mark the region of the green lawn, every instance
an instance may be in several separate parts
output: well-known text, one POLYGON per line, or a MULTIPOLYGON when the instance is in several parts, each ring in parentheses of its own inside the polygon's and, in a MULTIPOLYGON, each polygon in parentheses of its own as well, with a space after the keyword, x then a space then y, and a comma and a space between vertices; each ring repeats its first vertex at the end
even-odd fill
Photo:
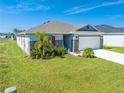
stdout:
POLYGON ((120 53, 124 53, 124 47, 118 47, 108 46, 104 46, 104 50, 105 49, 112 51, 119 52, 120 53))
POLYGON ((0 91, 1 91, 6 87, 14 85, 16 85, 18 93, 124 93, 124 66, 97 58, 92 59, 88 59, 79 57, 77 57, 66 55, 65 58, 61 58, 57 57, 53 59, 42 61, 44 60, 33 60, 29 58, 24 55, 20 48, 17 47, 16 43, 10 40, 8 41, 0 41, 0 91))

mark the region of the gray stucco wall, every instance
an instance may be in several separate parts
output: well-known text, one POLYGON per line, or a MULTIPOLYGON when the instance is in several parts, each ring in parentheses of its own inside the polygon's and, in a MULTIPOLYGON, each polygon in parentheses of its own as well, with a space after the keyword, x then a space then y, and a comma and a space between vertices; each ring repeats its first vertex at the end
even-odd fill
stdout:
POLYGON ((63 40, 56 40, 56 46, 59 47, 63 47, 64 43, 63 45, 63 40))

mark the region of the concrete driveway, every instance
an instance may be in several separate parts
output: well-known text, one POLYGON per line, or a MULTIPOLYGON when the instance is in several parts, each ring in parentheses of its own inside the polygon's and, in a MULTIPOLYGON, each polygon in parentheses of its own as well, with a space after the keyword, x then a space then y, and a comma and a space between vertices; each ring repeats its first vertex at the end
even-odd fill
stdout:
POLYGON ((100 50, 94 50, 95 56, 106 60, 112 61, 117 63, 122 64, 124 65, 124 54, 120 53, 107 50, 103 49, 98 49, 100 50))

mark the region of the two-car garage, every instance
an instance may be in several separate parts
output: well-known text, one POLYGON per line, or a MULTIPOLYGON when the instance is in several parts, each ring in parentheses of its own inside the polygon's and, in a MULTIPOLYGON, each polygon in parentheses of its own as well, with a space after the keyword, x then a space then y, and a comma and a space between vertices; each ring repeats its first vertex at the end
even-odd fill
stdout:
POLYGON ((84 50, 86 48, 99 49, 101 46, 101 36, 79 36, 79 50, 84 50))
POLYGON ((82 36, 84 37, 80 36, 79 39, 79 50, 84 50, 86 48, 99 49, 101 47, 100 42, 100 36, 88 36, 86 37, 82 36))

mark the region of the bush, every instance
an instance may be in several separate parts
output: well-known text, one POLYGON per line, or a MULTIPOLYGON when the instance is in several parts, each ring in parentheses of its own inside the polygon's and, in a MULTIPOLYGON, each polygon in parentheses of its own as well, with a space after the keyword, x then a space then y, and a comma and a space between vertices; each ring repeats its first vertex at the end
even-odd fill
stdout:
POLYGON ((49 47, 51 55, 53 57, 57 56, 57 47, 52 44, 50 44, 50 49, 49 47))
POLYGON ((44 48, 43 50, 43 54, 42 58, 45 59, 49 59, 51 56, 52 52, 50 48, 44 48))
POLYGON ((34 60, 36 58, 37 59, 41 57, 42 55, 42 51, 37 49, 32 49, 31 52, 31 56, 34 60))
POLYGON ((83 57, 88 58, 94 58, 95 57, 93 49, 89 48, 87 48, 83 51, 82 55, 83 53, 83 57))
POLYGON ((52 57, 59 56, 64 56, 66 53, 66 49, 64 48, 58 48, 55 46, 51 46, 53 47, 49 47, 42 49, 44 50, 38 49, 32 49, 31 52, 31 57, 34 59, 42 58, 43 59, 48 59, 52 57))
POLYGON ((35 43, 34 47, 35 48, 31 50, 31 57, 33 58, 37 58, 48 59, 52 57, 59 56, 64 56, 65 52, 66 54, 66 50, 63 46, 63 48, 58 48, 54 45, 52 43, 50 39, 49 41, 48 35, 47 35, 44 33, 42 33, 38 32, 37 34, 40 38, 40 40, 35 43))
POLYGON ((30 55, 34 60, 36 57, 37 53, 35 49, 32 49, 30 54, 32 55, 30 55))
POLYGON ((57 56, 64 56, 65 53, 66 55, 66 49, 64 48, 57 48, 57 56))

